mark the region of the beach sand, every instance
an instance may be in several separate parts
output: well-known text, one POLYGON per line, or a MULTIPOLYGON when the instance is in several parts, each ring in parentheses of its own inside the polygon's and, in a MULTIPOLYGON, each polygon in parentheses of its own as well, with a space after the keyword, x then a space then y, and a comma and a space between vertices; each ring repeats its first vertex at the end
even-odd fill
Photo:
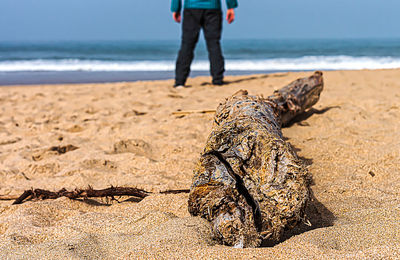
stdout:
MULTIPOLYGON (((163 195, 154 194, 139 202, 128 202, 107 204, 105 199, 78 201, 65 198, 11 205, 12 201, 0 201, 0 259, 71 259, 126 259, 162 259, 175 258, 192 259, 309 258, 313 259, 334 258, 400 259, 400 70, 380 70, 376 71, 324 71, 325 88, 312 113, 308 113, 292 125, 283 129, 283 134, 307 164, 314 178, 312 189, 315 197, 306 210, 311 227, 304 224, 286 233, 284 241, 276 245, 265 245, 261 248, 239 249, 218 245, 211 239, 208 223, 201 218, 191 217, 187 210, 188 194, 163 195)), ((230 84, 220 87, 209 86, 209 77, 191 78, 188 83, 192 87, 178 90, 172 88, 173 80, 126 83, 0 87, 0 195, 17 196, 27 189, 38 188, 53 190, 91 187, 99 189, 115 186, 132 186, 155 192, 171 189, 187 189, 191 186, 192 171, 212 127, 213 113, 198 113, 182 116, 171 115, 173 111, 215 109, 222 100, 240 89, 247 89, 250 94, 270 95, 273 91, 300 77, 309 76, 311 72, 226 77, 230 84), (114 145, 122 141, 131 145, 127 152, 114 152, 114 145), (70 145, 77 147, 65 153, 52 152, 50 148, 70 145)))

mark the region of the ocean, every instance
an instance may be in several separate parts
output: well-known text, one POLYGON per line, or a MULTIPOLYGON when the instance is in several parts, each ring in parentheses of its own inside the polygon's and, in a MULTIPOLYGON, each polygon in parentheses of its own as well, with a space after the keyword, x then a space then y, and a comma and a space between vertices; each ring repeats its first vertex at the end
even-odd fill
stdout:
MULTIPOLYGON (((95 41, 87 42, 0 42, 0 85, 27 84, 103 82, 167 79, 174 78, 175 59, 179 48, 179 41, 122 41, 116 42, 95 41)), ((285 71, 338 70, 383 69, 400 68, 400 39, 368 39, 346 40, 234 40, 224 39, 222 43, 226 64, 226 75, 280 72, 285 71)), ((207 53, 204 40, 200 39, 195 54, 191 76, 208 75, 209 66, 207 53)))

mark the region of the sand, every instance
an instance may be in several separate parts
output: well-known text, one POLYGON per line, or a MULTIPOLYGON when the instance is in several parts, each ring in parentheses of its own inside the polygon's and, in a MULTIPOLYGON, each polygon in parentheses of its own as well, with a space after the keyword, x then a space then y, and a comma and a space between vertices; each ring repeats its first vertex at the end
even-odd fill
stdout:
MULTIPOLYGON (((307 164, 314 180, 312 188, 315 197, 306 211, 312 227, 303 224, 287 234, 281 243, 253 249, 237 249, 215 244, 211 237, 208 224, 205 220, 189 216, 187 209, 187 194, 166 195, 154 194, 137 203, 127 202, 107 204, 106 200, 75 201, 64 198, 11 205, 12 201, 0 201, 0 259, 80 259, 84 258, 95 259, 146 259, 193 258, 228 259, 271 258, 282 259, 293 258, 334 259, 353 258, 400 259, 400 70, 381 70, 377 71, 340 71, 324 72, 325 88, 315 110, 283 130, 283 134, 307 164)), ((172 88, 173 80, 129 83, 0 87, 0 195, 15 196, 32 187, 53 190, 92 187, 99 189, 115 186, 132 186, 156 192, 168 189, 184 189, 190 187, 193 168, 211 130, 213 114, 190 114, 182 117, 170 114, 175 111, 213 109, 226 97, 241 89, 247 89, 249 93, 267 95, 297 78, 312 74, 310 72, 227 77, 231 84, 221 87, 210 86, 208 76, 189 79, 190 88, 176 90, 172 88), (78 148, 61 154, 50 150, 54 147, 72 145, 78 148), (114 152, 114 145, 122 141, 133 145, 126 151, 114 152)))

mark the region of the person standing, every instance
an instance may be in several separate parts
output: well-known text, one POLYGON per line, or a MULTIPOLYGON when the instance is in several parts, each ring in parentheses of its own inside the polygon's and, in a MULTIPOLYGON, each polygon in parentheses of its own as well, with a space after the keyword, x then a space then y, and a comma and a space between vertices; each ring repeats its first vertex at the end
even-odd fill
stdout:
MULTIPOLYGON (((194 57, 194 52, 199 36, 200 30, 202 29, 205 37, 210 63, 210 71, 213 85, 223 85, 224 63, 224 58, 222 54, 220 41, 222 32, 222 17, 221 0, 184 0, 181 46, 177 57, 175 73, 175 82, 174 87, 183 87, 185 84, 190 72, 190 66, 194 57)), ((173 18, 177 23, 181 23, 182 0, 172 0, 171 5, 171 10, 173 13, 173 18)), ((233 22, 235 18, 234 8, 238 6, 237 0, 226 0, 227 9, 227 14, 226 19, 229 24, 233 22)))

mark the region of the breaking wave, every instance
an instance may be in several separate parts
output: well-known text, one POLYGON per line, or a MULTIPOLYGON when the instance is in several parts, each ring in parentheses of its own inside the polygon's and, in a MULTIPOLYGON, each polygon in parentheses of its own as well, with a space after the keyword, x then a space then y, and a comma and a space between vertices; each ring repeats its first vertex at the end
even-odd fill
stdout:
MULTIPOLYGON (((385 69, 400 68, 400 57, 364 57, 342 56, 306 56, 298 58, 282 58, 255 60, 226 60, 226 69, 233 71, 280 71, 313 70, 349 70, 372 69, 385 69)), ((112 61, 94 60, 64 59, 57 60, 45 59, 37 59, 33 60, 0 61, 0 72, 37 71, 173 71, 175 68, 175 61, 171 60, 157 61, 120 61, 116 60, 112 61)), ((192 70, 197 71, 209 71, 209 61, 201 60, 195 61, 192 65, 192 70)))

